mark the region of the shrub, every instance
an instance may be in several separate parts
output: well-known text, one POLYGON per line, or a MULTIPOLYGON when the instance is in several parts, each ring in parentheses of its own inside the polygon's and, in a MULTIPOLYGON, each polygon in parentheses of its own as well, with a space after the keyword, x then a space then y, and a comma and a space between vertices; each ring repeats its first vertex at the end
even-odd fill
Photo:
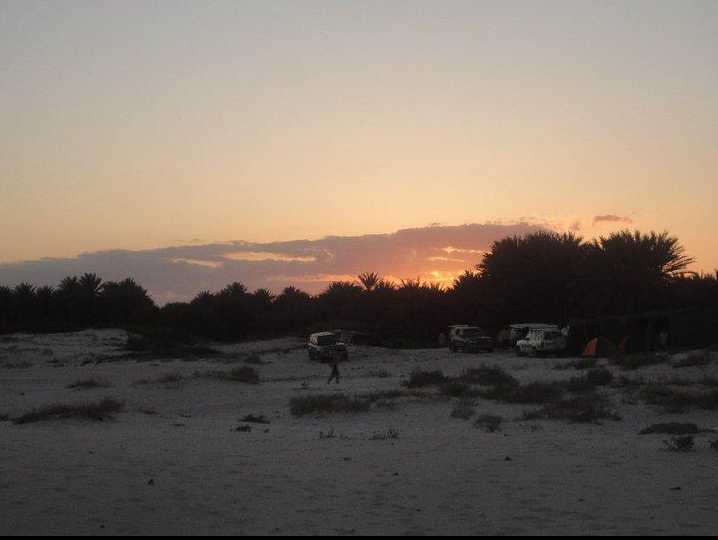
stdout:
POLYGON ((682 359, 674 361, 672 364, 674 368, 691 367, 697 366, 699 367, 715 361, 715 357, 707 350, 693 352, 682 359))
POLYGON ((518 382, 515 378, 507 373, 501 368, 497 366, 485 366, 483 365, 477 368, 464 370, 459 377, 460 381, 467 384, 472 384, 486 386, 517 386, 518 382))
POLYGON ((102 379, 88 377, 77 381, 66 386, 66 388, 71 389, 76 389, 80 390, 96 388, 102 388, 109 387, 110 383, 102 379))
POLYGON ((220 380, 238 382, 249 384, 259 384, 260 380, 258 373, 251 367, 247 366, 237 368, 224 372, 221 371, 213 372, 213 375, 220 380))
POLYGON ((16 424, 22 424, 42 421, 66 419, 73 418, 86 419, 100 421, 113 418, 115 414, 121 412, 124 406, 123 403, 112 398, 105 398, 102 400, 94 403, 65 405, 67 404, 54 404, 32 410, 12 420, 16 424))
POLYGON ((393 389, 391 390, 375 391, 375 392, 359 394, 357 397, 360 397, 364 399, 368 399, 372 403, 382 400, 388 400, 395 399, 406 396, 411 394, 399 389, 393 389))
POLYGON ((467 420, 476 414, 476 412, 472 405, 474 405, 472 401, 460 400, 454 406, 451 413, 451 417, 460 419, 467 420))
POLYGON ((262 364, 266 363, 261 360, 261 356, 257 354, 249 354, 243 358, 244 363, 255 364, 262 364))
POLYGON ((474 421, 473 425, 480 428, 484 429, 488 433, 492 433, 500 430, 500 426, 502 422, 502 418, 499 416, 488 414, 482 414, 474 421))
POLYGON ((139 385, 153 384, 166 385, 172 385, 181 382, 184 378, 183 376, 177 373, 166 373, 168 374, 161 375, 153 379, 145 379, 139 380, 132 384, 139 385))
POLYGON ((214 357, 223 356, 220 351, 197 344, 197 340, 185 332, 177 330, 159 329, 155 330, 145 330, 140 334, 128 334, 125 349, 130 351, 134 356, 145 356, 155 358, 214 357))
POLYGON ((559 370, 572 369, 581 370, 595 368, 597 364, 597 358, 585 358, 576 361, 572 361, 564 363, 560 363, 554 366, 554 369, 559 370))
POLYGON ((270 422, 264 416, 264 415, 255 416, 250 414, 251 415, 247 415, 239 420, 239 421, 248 423, 252 423, 269 424, 270 422))
POLYGON ((543 419, 566 420, 572 423, 599 423, 599 420, 604 419, 620 420, 620 418, 606 407, 606 399, 598 394, 589 394, 591 395, 573 396, 562 399, 554 403, 548 404, 538 409, 524 413, 523 419, 528 420, 543 419))
POLYGON ((370 438, 370 440, 376 441, 377 440, 382 440, 395 439, 399 438, 399 432, 393 428, 389 428, 387 431, 381 432, 374 432, 370 438))
POLYGON ((662 423, 654 424, 645 428, 639 432, 639 435, 658 433, 663 434, 680 435, 701 433, 707 430, 699 428, 696 424, 690 423, 677 423, 673 422, 671 423, 662 423))
POLYGON ((443 395, 453 397, 478 397, 479 392, 472 389, 469 385, 456 380, 448 380, 439 386, 439 392, 443 395))
POLYGON ((613 374, 607 369, 603 367, 599 367, 601 368, 590 369, 587 371, 586 376, 588 383, 594 386, 605 386, 611 383, 613 379, 613 374))
POLYGON ((533 382, 517 387, 499 387, 493 391, 483 395, 495 398, 508 403, 533 404, 547 403, 556 399, 562 394, 562 389, 560 385, 555 383, 537 382, 533 382))
POLYGON ((344 394, 318 394, 309 396, 293 397, 290 401, 290 411, 293 415, 298 417, 311 414, 348 413, 363 412, 369 410, 372 401, 366 397, 351 397, 344 394))
POLYGON ((668 441, 664 440, 663 442, 665 446, 668 451, 684 452, 688 452, 694 450, 694 437, 691 435, 684 436, 674 436, 668 441))
POLYGON ((416 370, 410 374, 409 380, 402 383, 402 385, 408 388, 415 388, 440 385, 446 381, 447 379, 443 372, 439 370, 430 371, 416 370))
POLYGON ((689 408, 698 408, 706 410, 714 410, 718 409, 718 390, 713 390, 705 392, 688 392, 681 390, 675 390, 666 385, 648 384, 640 393, 641 398, 649 404, 665 408, 670 411, 679 412, 689 408))
POLYGON ((641 367, 659 364, 668 364, 670 361, 670 357, 664 353, 643 353, 641 354, 635 354, 625 355, 617 357, 612 360, 613 363, 619 365, 621 370, 635 370, 641 367))

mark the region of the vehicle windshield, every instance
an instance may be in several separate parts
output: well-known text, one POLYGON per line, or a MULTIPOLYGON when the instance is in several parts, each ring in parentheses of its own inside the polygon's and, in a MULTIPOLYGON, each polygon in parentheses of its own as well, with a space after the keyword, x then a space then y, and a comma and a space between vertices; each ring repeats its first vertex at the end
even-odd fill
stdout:
POLYGON ((561 332, 555 331, 544 332, 544 338, 547 339, 556 339, 562 337, 562 336, 561 332))
POLYGON ((321 336, 317 336, 317 344, 320 346, 335 345, 338 341, 338 340, 337 336, 333 335, 325 335, 321 336))
POLYGON ((477 337, 481 336, 481 332, 479 328, 465 328, 463 331, 463 336, 466 337, 472 338, 473 337, 477 337))

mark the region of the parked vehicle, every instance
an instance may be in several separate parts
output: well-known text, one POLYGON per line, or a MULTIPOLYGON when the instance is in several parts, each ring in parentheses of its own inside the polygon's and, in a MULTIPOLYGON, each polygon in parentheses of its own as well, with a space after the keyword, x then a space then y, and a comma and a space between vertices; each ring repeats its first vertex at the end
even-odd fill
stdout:
POLYGON ((538 328, 529 330, 528 334, 525 339, 518 340, 515 347, 517 356, 528 354, 535 356, 544 356, 552 354, 560 357, 564 355, 567 347, 567 341, 563 333, 557 329, 538 328))
POLYGON ((557 325, 542 323, 519 323, 510 325, 509 346, 511 347, 515 347, 518 341, 526 338, 531 330, 537 329, 552 330, 559 330, 557 325))
POLYGON ((307 345, 308 355, 311 360, 318 360, 324 362, 331 360, 336 352, 340 354, 344 360, 348 359, 348 350, 346 344, 341 341, 338 335, 334 332, 319 332, 310 335, 307 345))
POLYGON ((449 349, 453 352, 461 351, 464 352, 478 352, 479 350, 490 352, 494 350, 494 342, 493 338, 485 333, 480 328, 473 326, 461 325, 449 326, 449 337, 448 341, 449 349))

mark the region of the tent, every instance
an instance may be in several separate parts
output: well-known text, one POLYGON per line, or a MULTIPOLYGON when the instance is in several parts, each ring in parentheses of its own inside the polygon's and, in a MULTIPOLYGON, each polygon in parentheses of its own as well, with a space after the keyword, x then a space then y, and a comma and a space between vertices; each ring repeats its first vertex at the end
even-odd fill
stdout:
POLYGON ((603 337, 591 339, 584 349, 582 355, 584 357, 613 357, 618 355, 619 353, 618 349, 615 344, 608 339, 603 337))

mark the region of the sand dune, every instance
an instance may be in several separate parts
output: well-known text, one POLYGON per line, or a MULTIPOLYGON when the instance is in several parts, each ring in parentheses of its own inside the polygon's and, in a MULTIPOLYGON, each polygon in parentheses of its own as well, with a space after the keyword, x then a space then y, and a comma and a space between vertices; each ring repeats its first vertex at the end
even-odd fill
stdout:
MULTIPOLYGON (((716 426, 715 412, 696 410, 665 415, 614 387, 606 390, 621 421, 605 420, 602 425, 516 420, 531 406, 503 404, 477 399, 476 412, 502 416, 501 431, 489 433, 451 415, 456 398, 417 399, 401 398, 388 407, 373 407, 369 412, 295 417, 288 411, 291 397, 328 392, 358 393, 398 388, 414 369, 440 369, 453 376, 470 366, 499 364, 522 382, 564 379, 578 374, 573 370, 555 370, 556 359, 517 358, 508 354, 453 355, 443 350, 393 350, 353 347, 350 362, 343 365, 341 385, 326 387, 327 366, 308 361, 296 338, 215 347, 226 355, 221 359, 165 360, 123 358, 124 331, 92 330, 69 334, 0 337, 0 413, 13 418, 33 408, 52 403, 90 402, 109 396, 124 401, 126 409, 110 421, 57 420, 20 425, 0 421, 0 534, 382 534, 714 534, 718 527, 717 451, 708 448, 716 434, 698 433, 693 452, 665 452, 662 435, 637 435, 648 424, 677 421, 716 426), (259 354, 261 362, 251 364, 263 380, 258 386, 194 375, 246 365, 241 359, 248 354, 259 354), (105 379, 111 386, 81 390, 66 387, 83 378, 105 379), (249 414, 266 417, 268 424, 240 422, 249 414), (154 382, 168 374, 179 375, 168 382, 154 382), (234 431, 239 426, 251 426, 251 431, 234 431)), ((699 369, 650 366, 631 373, 645 378, 717 376, 717 363, 699 369)))

